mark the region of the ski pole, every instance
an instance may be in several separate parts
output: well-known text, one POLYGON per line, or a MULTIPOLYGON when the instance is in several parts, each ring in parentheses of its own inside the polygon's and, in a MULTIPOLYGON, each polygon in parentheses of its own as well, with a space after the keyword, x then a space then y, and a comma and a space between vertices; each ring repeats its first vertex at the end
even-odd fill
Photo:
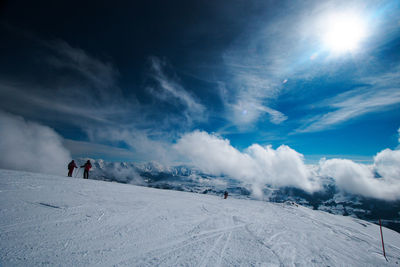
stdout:
POLYGON ((79 172, 80 168, 79 167, 76 173, 75 178, 76 178, 79 172))
POLYGON ((384 242, 383 238, 382 229, 381 219, 379 219, 380 230, 382 243, 383 253, 384 256, 386 260, 387 260, 385 252, 384 242))

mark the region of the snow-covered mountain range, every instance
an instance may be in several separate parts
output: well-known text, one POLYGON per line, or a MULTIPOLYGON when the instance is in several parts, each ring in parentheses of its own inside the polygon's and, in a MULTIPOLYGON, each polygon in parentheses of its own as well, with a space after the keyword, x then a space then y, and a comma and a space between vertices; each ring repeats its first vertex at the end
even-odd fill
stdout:
MULTIPOLYGON (((102 160, 91 160, 93 164, 93 168, 91 172, 91 178, 99 180, 112 181, 165 189, 170 189, 174 190, 207 194, 220 195, 225 191, 237 198, 259 199, 259 197, 254 197, 252 193, 252 185, 224 176, 215 176, 207 174, 194 167, 182 165, 176 166, 165 166, 155 162, 142 163, 122 162, 109 162, 102 160)), ((334 214, 355 217, 375 223, 377 223, 380 218, 385 226, 394 230, 400 233, 400 201, 386 201, 359 196, 346 193, 338 189, 333 180, 328 177, 319 177, 324 180, 324 190, 311 194, 295 187, 273 188, 267 185, 263 189, 263 195, 262 200, 267 201, 281 203, 288 201, 292 201, 311 208, 324 211, 334 214)), ((83 162, 87 159, 82 159, 78 161, 83 162)))

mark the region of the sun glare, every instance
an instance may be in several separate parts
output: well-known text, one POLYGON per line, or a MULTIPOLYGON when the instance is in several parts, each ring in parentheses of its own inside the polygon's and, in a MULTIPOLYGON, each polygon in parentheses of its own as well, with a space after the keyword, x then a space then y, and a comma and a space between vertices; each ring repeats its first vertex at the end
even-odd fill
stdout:
POLYGON ((366 34, 366 28, 365 23, 358 15, 344 14, 340 15, 336 14, 331 16, 327 18, 326 22, 327 22, 323 39, 324 45, 331 51, 335 53, 350 52, 354 51, 359 48, 360 43, 364 38, 366 34))

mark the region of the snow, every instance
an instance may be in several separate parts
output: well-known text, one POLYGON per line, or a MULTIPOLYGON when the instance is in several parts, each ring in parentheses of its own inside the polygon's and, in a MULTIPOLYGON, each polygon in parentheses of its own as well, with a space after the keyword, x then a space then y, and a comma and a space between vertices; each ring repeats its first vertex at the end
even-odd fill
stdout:
POLYGON ((68 266, 241 266, 400 266, 400 234, 383 227, 387 260, 383 257, 378 226, 358 219, 334 215, 300 206, 230 198, 226 200, 216 196, 155 189, 123 184, 16 171, 0 170, 0 266, 35 266, 39 265, 68 266))

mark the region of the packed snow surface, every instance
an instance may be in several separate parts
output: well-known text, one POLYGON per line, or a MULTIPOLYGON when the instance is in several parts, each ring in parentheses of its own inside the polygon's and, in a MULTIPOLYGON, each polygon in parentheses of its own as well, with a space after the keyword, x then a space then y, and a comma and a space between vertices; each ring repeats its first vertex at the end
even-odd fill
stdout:
POLYGON ((400 266, 400 234, 383 227, 387 260, 383 257, 379 226, 357 219, 334 215, 300 206, 230 198, 225 200, 216 196, 155 189, 115 183, 13 171, 0 170, 0 266, 36 266, 40 265, 63 266, 226 266, 400 266))

